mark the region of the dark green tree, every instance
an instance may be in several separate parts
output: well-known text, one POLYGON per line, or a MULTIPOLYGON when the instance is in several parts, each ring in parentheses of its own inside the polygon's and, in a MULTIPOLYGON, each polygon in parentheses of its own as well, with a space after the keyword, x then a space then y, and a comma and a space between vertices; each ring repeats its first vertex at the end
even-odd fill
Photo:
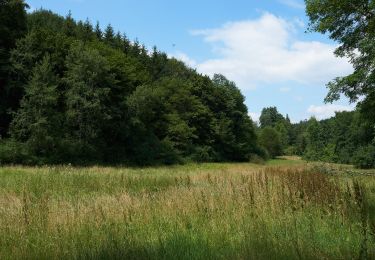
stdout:
POLYGON ((100 26, 99 22, 97 22, 95 27, 95 31, 94 31, 97 38, 97 39, 101 40, 103 36, 103 33, 100 27, 100 26))
POLYGON ((261 128, 270 127, 274 127, 279 123, 281 122, 284 123, 285 119, 278 111, 276 107, 267 107, 269 108, 264 108, 261 113, 261 115, 259 119, 261 128))
POLYGON ((72 14, 70 10, 67 16, 66 15, 65 22, 63 28, 64 33, 69 37, 72 37, 76 35, 76 23, 74 19, 72 18, 72 14))
POLYGON ((216 100, 214 104, 213 110, 217 115, 217 125, 216 129, 218 137, 216 143, 216 149, 221 157, 225 160, 245 161, 250 159, 250 155, 256 150, 256 137, 253 125, 253 123, 248 115, 248 111, 246 106, 244 103, 245 99, 238 88, 236 86, 234 82, 230 81, 224 76, 219 74, 215 74, 212 80, 216 91, 215 96, 216 100))
POLYGON ((273 158, 277 156, 282 155, 282 144, 280 140, 280 134, 274 129, 268 126, 262 129, 261 130, 259 137, 259 142, 261 146, 265 148, 271 158, 273 158))
POLYGON ((106 43, 112 45, 113 47, 115 40, 115 36, 113 26, 112 28, 111 24, 108 24, 108 25, 105 30, 104 33, 104 39, 106 43))
POLYGON ((66 120, 67 134, 74 146, 77 146, 77 151, 81 157, 86 152, 88 157, 98 151, 94 148, 100 144, 99 139, 103 128, 110 119, 110 114, 107 105, 109 93, 111 88, 115 83, 114 75, 110 71, 108 63, 97 51, 86 48, 80 43, 72 45, 72 46, 66 59, 66 64, 67 70, 63 79, 67 87, 65 92, 66 112, 66 120))
POLYGON ((28 149, 30 149, 32 154, 39 156, 43 158, 50 156, 54 153, 61 133, 61 122, 62 118, 61 114, 58 110, 58 103, 59 97, 58 88, 58 79, 56 76, 51 64, 50 56, 46 55, 41 62, 34 68, 31 80, 26 88, 26 93, 21 102, 21 106, 12 122, 11 131, 12 137, 19 141, 27 143, 28 149))
POLYGON ((26 19, 26 9, 29 6, 22 0, 0 0, 0 137, 7 135, 8 128, 11 118, 9 114, 9 110, 12 106, 9 82, 9 72, 11 68, 9 60, 10 56, 10 50, 15 47, 17 39, 21 38, 25 33, 27 28, 26 19))
POLYGON ((95 34, 93 31, 93 27, 89 20, 87 18, 86 20, 83 24, 83 22, 78 22, 76 32, 77 30, 77 37, 83 41, 83 42, 87 42, 93 40, 96 35, 95 34))

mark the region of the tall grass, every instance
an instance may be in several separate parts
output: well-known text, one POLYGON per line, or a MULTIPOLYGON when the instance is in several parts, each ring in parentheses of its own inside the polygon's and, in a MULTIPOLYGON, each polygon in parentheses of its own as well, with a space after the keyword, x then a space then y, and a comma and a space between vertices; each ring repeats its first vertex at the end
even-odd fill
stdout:
POLYGON ((329 176, 303 164, 279 166, 257 166, 246 164, 204 164, 163 168, 150 168, 140 169, 91 167, 93 168, 49 167, 36 168, 10 167, 0 168, 0 259, 225 259, 229 258, 242 259, 375 259, 375 180, 371 177, 351 177, 329 176))

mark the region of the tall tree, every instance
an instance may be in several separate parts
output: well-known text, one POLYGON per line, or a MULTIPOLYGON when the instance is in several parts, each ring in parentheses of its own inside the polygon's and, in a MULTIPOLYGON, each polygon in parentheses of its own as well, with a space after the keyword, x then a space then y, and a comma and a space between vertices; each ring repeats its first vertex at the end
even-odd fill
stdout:
POLYGON ((264 108, 261 113, 261 115, 259 119, 261 128, 270 127, 274 127, 279 123, 281 122, 284 123, 285 119, 278 111, 276 107, 267 107, 269 108, 264 108))
POLYGON ((77 145, 78 153, 84 153, 84 149, 90 149, 97 145, 102 130, 110 118, 109 111, 107 105, 109 92, 111 88, 115 83, 114 75, 110 71, 109 65, 105 58, 96 51, 85 47, 82 44, 78 43, 72 46, 66 60, 66 64, 67 70, 63 79, 67 87, 65 94, 65 100, 67 109, 66 116, 67 133, 72 142, 77 145))
POLYGON ((21 107, 17 112, 12 124, 11 133, 15 139, 28 144, 28 148, 31 149, 33 154, 44 157, 53 153, 59 137, 58 133, 61 128, 61 113, 58 112, 58 104, 59 94, 57 88, 58 84, 58 80, 53 70, 51 63, 50 56, 46 55, 41 62, 34 68, 31 80, 26 88, 26 93, 21 103, 21 107))
POLYGON ((273 158, 279 155, 282 155, 282 144, 280 138, 280 134, 274 129, 268 126, 264 128, 262 128, 260 133, 259 140, 260 145, 264 147, 267 151, 269 156, 273 158))
POLYGON ((16 41, 25 34, 27 28, 26 19, 26 9, 29 6, 22 0, 0 0, 0 137, 6 135, 10 119, 8 112, 10 106, 9 101, 9 93, 8 78, 10 67, 9 60, 10 54, 10 50, 15 47, 16 41))
POLYGON ((76 23, 72 17, 72 14, 70 10, 67 16, 66 16, 64 25, 63 30, 66 35, 70 37, 76 36, 75 35, 76 23))
POLYGON ((97 21, 95 28, 95 34, 97 38, 97 39, 101 40, 103 36, 103 33, 100 27, 99 21, 98 23, 97 21))
POLYGON ((91 23, 88 18, 87 18, 85 22, 83 23, 82 34, 82 38, 84 42, 86 42, 92 40, 95 36, 94 32, 93 31, 93 27, 91 23))
POLYGON ((373 44, 375 39, 375 0, 344 0, 340 1, 332 0, 306 0, 306 11, 310 21, 310 30, 322 33, 327 33, 331 39, 336 41, 341 45, 336 49, 335 54, 341 57, 348 57, 354 68, 354 72, 347 76, 337 78, 328 84, 329 92, 326 98, 327 103, 340 99, 340 93, 345 95, 353 102, 359 101, 359 107, 362 111, 363 116, 375 125, 375 45, 373 44))
POLYGON ((113 26, 112 28, 111 24, 108 24, 108 25, 105 30, 104 34, 104 38, 105 42, 111 45, 115 44, 114 43, 115 37, 113 26))

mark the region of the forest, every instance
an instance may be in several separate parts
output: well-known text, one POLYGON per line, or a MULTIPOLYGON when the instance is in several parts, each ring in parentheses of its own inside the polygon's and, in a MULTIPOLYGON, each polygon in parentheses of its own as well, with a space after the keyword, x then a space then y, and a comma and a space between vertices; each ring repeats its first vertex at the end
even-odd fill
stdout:
POLYGON ((2 144, 0 150, 1 163, 50 164, 70 163, 75 164, 106 163, 113 164, 170 164, 188 161, 245 161, 253 155, 262 155, 262 149, 257 145, 254 126, 248 115, 243 96, 235 84, 221 75, 216 75, 211 79, 198 73, 181 62, 166 55, 155 48, 148 50, 136 40, 132 41, 109 25, 102 31, 98 22, 95 27, 88 21, 74 21, 69 13, 65 18, 46 10, 39 10, 30 14, 26 13, 26 4, 22 1, 7 1, 7 7, 1 14, 1 35, 7 35, 1 41, 1 108, 0 112, 2 144))
MULTIPOLYGON (((314 117, 294 123, 281 107, 265 105, 258 121, 252 120, 247 105, 251 108, 235 81, 221 74, 206 75, 155 47, 149 49, 137 39, 129 39, 126 33, 119 32, 113 26, 74 19, 71 11, 64 16, 45 9, 31 9, 27 3, 33 0, 0 0, 0 259, 375 259, 375 0, 306 0, 302 9, 298 1, 285 1, 298 3, 309 21, 308 32, 325 34, 337 44, 335 56, 347 58, 353 67, 353 73, 328 82, 325 102, 330 103, 344 98, 357 106, 353 112, 335 112, 335 116, 320 121, 314 117)), ((102 3, 113 10, 115 4, 134 4, 142 7, 142 1, 85 1, 85 4, 98 6, 102 3)), ((253 1, 253 7, 264 3, 281 7, 281 1, 253 1)), ((252 1, 236 0, 236 9, 239 12, 252 1)), ((231 10, 233 3, 229 1, 214 2, 231 10)), ((73 1, 48 1, 62 5, 73 4, 73 1)), ((186 1, 201 7, 202 1, 186 1)), ((162 11, 176 11, 175 7, 162 11)))
MULTIPOLYGON (((329 90, 326 101, 331 102, 338 99, 343 94, 358 105, 356 111, 336 113, 335 117, 320 121, 313 118, 297 123, 291 123, 290 118, 279 113, 276 107, 264 108, 258 123, 251 120, 243 96, 235 83, 223 75, 217 74, 211 78, 198 72, 154 47, 151 51, 136 39, 130 41, 125 33, 117 32, 110 24, 102 28, 98 22, 94 25, 89 21, 75 21, 70 13, 63 17, 47 10, 42 9, 27 13, 28 4, 21 0, 1 0, 0 16, 0 163, 36 165, 49 164, 73 164, 78 165, 97 164, 148 165, 194 162, 235 162, 262 161, 282 155, 299 155, 306 160, 353 164, 360 168, 375 168, 375 124, 373 63, 374 51, 371 42, 374 33, 371 16, 356 24, 356 13, 347 21, 332 21, 329 5, 320 5, 313 1, 307 1, 307 13, 311 22, 309 30, 330 34, 331 38, 342 44, 336 51, 337 56, 350 56, 355 70, 352 75, 336 79, 328 84, 329 90)), ((338 12, 348 12, 344 5, 335 7, 338 12)), ((332 5, 340 5, 330 1, 332 5)))

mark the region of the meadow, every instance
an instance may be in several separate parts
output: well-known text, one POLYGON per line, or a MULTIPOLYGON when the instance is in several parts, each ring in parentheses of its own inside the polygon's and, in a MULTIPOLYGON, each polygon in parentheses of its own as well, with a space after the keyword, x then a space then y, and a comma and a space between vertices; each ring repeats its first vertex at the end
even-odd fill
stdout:
POLYGON ((108 167, 22 167, 12 166, 0 168, 0 259, 229 259, 375 259, 375 176, 370 171, 363 174, 352 173, 346 168, 305 163, 301 160, 272 160, 267 165, 244 164, 194 164, 179 166, 144 168, 108 167))

